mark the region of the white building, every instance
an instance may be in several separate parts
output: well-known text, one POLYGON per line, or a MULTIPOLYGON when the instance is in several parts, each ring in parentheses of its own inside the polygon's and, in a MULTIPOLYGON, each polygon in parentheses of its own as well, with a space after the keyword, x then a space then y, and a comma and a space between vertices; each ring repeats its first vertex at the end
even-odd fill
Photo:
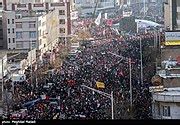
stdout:
MULTIPOLYGON (((13 1, 11 1, 11 2, 7 4, 3 3, 4 7, 6 11, 3 12, 3 27, 4 35, 3 33, 4 40, 4 44, 5 48, 10 49, 28 49, 38 48, 38 21, 38 17, 57 9, 65 13, 65 15, 59 15, 59 13, 56 15, 60 18, 65 19, 65 26, 64 23, 62 29, 64 33, 64 27, 65 29, 65 34, 61 33, 61 36, 67 37, 66 33, 67 34, 71 34, 71 29, 70 10, 70 3, 68 2, 59 2, 57 1, 44 3, 44 1, 40 1, 37 3, 13 3, 13 1), (32 44, 32 48, 31 47, 32 44)), ((49 25, 49 21, 46 21, 47 25, 49 25)), ((62 26, 61 24, 57 24, 57 25, 62 26)), ((55 34, 51 34, 52 37, 55 34)), ((42 28, 40 24, 39 26, 42 28)), ((50 17, 48 20, 51 19, 50 17)))
POLYGON ((152 103, 152 111, 153 119, 180 119, 180 87, 175 87, 177 88, 168 88, 160 89, 162 90, 158 91, 157 92, 158 88, 156 89, 152 89, 152 92, 151 90, 153 100, 152 103))
POLYGON ((5 41, 7 41, 5 45, 8 49, 31 49, 31 44, 32 46, 32 48, 36 48, 37 38, 37 17, 36 17, 25 12, 6 11, 5 11, 3 13, 3 36, 5 41))

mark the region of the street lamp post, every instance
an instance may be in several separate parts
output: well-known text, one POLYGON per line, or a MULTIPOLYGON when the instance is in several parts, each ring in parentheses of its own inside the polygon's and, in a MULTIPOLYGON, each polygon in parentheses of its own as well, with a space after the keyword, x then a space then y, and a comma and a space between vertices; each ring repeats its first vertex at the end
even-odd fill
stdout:
POLYGON ((111 101, 111 108, 112 120, 114 119, 114 102, 113 95, 113 91, 111 91, 111 97, 110 95, 111 101))
POLYGON ((146 14, 146 0, 144 0, 144 18, 146 14))
POLYGON ((122 59, 120 61, 124 60, 128 60, 129 68, 130 74, 129 72, 130 75, 129 77, 130 79, 129 83, 130 81, 129 85, 130 83, 130 101, 131 113, 132 111, 132 104, 133 106, 132 102, 133 104, 133 99, 132 86, 132 65, 133 61, 132 63, 131 58, 127 58, 116 54, 111 52, 108 52, 108 53, 118 57, 122 59))
MULTIPOLYGON (((30 63, 31 67, 31 84, 33 84, 33 80, 32 75, 33 77, 32 72, 33 69, 32 64, 32 40, 30 40, 31 44, 30 50, 31 56, 31 65, 30 63)), ((33 86, 34 88, 34 85, 33 86)))
POLYGON ((130 78, 130 100, 131 112, 132 110, 132 72, 131 68, 132 68, 131 62, 131 58, 129 58, 129 64, 130 78))
POLYGON ((102 95, 110 99, 111 99, 111 117, 113 121, 114 118, 114 104, 113 91, 111 91, 111 94, 106 93, 95 89, 87 86, 85 85, 81 85, 81 86, 91 90, 100 94, 101 95, 102 95))
POLYGON ((140 36, 140 62, 141 72, 140 70, 141 74, 141 83, 143 86, 143 66, 142 53, 142 40, 140 36))

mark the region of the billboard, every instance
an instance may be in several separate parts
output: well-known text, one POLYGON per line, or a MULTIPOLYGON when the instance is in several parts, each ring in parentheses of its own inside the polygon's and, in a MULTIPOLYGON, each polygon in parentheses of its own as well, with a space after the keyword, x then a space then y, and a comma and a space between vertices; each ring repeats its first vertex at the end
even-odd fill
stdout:
POLYGON ((167 46, 171 46, 180 45, 180 32, 165 32, 165 45, 167 46))
POLYGON ((0 79, 1 81, 2 77, 7 75, 7 55, 6 55, 2 58, 0 58, 0 79))

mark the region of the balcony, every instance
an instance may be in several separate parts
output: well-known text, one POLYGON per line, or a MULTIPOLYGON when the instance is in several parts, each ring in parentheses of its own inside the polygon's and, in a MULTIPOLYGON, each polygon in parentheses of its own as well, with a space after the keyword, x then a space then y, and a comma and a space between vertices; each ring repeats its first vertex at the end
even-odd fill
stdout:
POLYGON ((156 92, 152 93, 153 100, 157 101, 168 102, 180 102, 180 88, 178 87, 174 88, 164 88, 164 91, 162 92, 156 92))

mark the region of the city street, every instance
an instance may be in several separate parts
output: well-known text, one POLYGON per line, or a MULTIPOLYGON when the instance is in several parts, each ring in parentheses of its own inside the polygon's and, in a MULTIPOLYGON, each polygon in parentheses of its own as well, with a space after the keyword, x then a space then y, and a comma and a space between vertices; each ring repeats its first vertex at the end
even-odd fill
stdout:
MULTIPOLYGON (((167 27, 164 26, 164 4, 163 0, 157 2, 151 1, 121 1, 117 0, 97 1, 67 1, 63 2, 53 0, 50 2, 39 0, 39 2, 32 0, 30 4, 26 1, 21 1, 17 4, 12 1, 7 1, 3 3, 3 10, 2 21, 4 41, 7 42, 1 45, 4 47, 0 55, 1 59, 0 66, 3 93, 1 93, 3 102, 3 114, 5 119, 18 120, 62 120, 66 119, 79 120, 102 120, 107 119, 111 120, 122 119, 154 119, 153 109, 159 111, 157 115, 169 116, 170 112, 170 108, 166 105, 155 104, 153 93, 154 89, 150 91, 149 87, 160 86, 169 77, 180 77, 175 74, 166 77, 173 66, 175 67, 179 58, 176 60, 170 57, 177 52, 171 50, 167 51, 163 48, 171 44, 175 43, 180 39, 176 38, 171 41, 172 37, 179 36, 178 33, 165 32, 167 27), (162 71, 165 75, 160 72, 163 66, 167 68, 162 71), (167 53, 163 56, 162 52, 167 53), (169 56, 167 60, 166 54, 169 56), (173 62, 166 62, 168 60, 173 62)), ((162 91, 166 90, 163 87, 162 91)), ((164 85, 168 84, 167 81, 164 85)))

